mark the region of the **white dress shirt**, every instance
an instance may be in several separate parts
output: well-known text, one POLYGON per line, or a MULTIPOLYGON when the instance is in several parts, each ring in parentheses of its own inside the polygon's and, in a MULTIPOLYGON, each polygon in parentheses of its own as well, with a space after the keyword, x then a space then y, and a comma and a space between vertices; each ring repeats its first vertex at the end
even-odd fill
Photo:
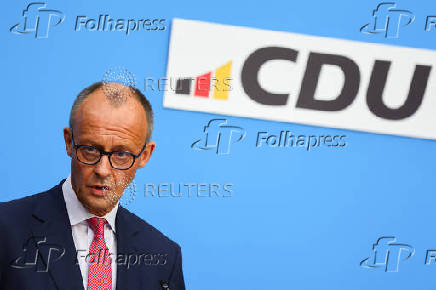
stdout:
MULTIPOLYGON (((83 280, 84 289, 87 289, 88 279, 88 265, 87 261, 91 260, 91 256, 88 257, 89 249, 94 237, 94 233, 88 224, 86 220, 96 216, 88 211, 81 203, 78 199, 72 187, 70 174, 62 186, 62 189, 70 222, 72 229, 72 234, 76 250, 77 258, 83 280)), ((113 209, 103 217, 107 220, 104 230, 104 235, 105 241, 112 259, 111 267, 112 271, 112 289, 115 290, 116 286, 116 274, 117 270, 116 263, 117 252, 115 230, 115 219, 119 203, 117 203, 113 209)))

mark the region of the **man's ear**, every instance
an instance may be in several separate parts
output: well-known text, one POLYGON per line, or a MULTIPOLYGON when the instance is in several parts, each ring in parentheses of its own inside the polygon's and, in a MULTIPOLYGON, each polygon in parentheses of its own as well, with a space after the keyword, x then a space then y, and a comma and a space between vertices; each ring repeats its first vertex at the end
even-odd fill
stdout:
POLYGON ((63 130, 65 143, 67 155, 71 157, 72 157, 72 144, 71 135, 72 129, 68 127, 65 127, 63 130))
POLYGON ((156 145, 154 141, 150 141, 152 142, 147 143, 146 147, 141 155, 138 159, 138 163, 137 168, 143 168, 149 160, 154 150, 156 145))

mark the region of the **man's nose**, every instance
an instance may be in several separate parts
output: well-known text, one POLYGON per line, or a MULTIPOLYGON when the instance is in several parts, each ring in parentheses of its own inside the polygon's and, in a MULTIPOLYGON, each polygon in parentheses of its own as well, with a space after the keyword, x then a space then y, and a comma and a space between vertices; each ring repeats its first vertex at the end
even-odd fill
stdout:
POLYGON ((103 155, 100 160, 95 166, 95 173, 103 177, 110 175, 112 169, 111 165, 109 161, 109 157, 107 155, 103 155))

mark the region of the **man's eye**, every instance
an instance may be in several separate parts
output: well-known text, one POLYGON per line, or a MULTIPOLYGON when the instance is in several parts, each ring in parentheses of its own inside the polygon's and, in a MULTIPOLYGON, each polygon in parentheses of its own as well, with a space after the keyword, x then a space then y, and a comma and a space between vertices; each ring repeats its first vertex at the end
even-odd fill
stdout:
POLYGON ((121 152, 114 152, 114 155, 118 158, 125 158, 130 156, 129 153, 120 151, 121 152))
POLYGON ((97 149, 93 147, 84 147, 81 149, 85 151, 83 152, 89 153, 93 153, 97 152, 97 149))

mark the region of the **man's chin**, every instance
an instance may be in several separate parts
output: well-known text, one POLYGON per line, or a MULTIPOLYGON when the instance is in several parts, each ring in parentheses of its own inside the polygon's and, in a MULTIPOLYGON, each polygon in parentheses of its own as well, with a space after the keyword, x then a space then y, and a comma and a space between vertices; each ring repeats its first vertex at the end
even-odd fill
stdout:
POLYGON ((113 202, 108 196, 95 196, 91 195, 89 196, 88 196, 87 200, 83 202, 82 203, 86 209, 90 212, 98 216, 102 216, 106 214, 111 211, 114 207, 117 201, 113 202))

